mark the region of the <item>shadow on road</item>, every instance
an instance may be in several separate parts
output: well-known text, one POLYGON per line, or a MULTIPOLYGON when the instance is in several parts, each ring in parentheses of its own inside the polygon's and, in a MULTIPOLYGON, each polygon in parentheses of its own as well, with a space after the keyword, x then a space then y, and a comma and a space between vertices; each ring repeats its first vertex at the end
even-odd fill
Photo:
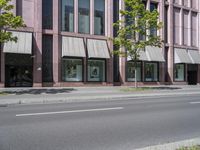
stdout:
POLYGON ((65 93, 69 93, 73 91, 77 91, 75 89, 71 88, 64 88, 62 89, 20 89, 16 90, 4 91, 4 93, 9 94, 14 94, 18 95, 29 94, 37 95, 45 93, 43 94, 58 94, 65 93))

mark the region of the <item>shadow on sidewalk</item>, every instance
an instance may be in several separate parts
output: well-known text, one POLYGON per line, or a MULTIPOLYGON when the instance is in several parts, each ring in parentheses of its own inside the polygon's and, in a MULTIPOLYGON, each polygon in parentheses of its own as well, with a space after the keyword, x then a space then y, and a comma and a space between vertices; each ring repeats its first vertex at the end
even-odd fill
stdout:
POLYGON ((162 86, 164 87, 151 87, 151 89, 160 90, 176 90, 181 89, 183 88, 177 87, 166 87, 162 86))
POLYGON ((73 91, 76 91, 76 89, 70 88, 65 88, 61 89, 20 89, 7 91, 3 91, 3 93, 10 94, 20 95, 27 94, 31 94, 35 95, 44 94, 42 93, 47 94, 58 94, 65 93, 69 93, 73 91))

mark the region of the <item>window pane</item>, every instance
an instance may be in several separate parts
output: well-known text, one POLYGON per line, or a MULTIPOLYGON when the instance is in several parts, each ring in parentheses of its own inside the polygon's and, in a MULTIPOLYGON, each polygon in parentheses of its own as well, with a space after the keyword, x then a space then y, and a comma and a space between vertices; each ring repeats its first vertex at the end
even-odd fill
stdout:
POLYGON ((146 63, 145 66, 145 81, 158 81, 158 64, 156 63, 146 63))
POLYGON ((175 81, 184 81, 184 71, 185 73, 184 68, 184 64, 176 64, 175 67, 174 75, 175 77, 175 81))
POLYGON ((78 9, 79 13, 78 13, 79 15, 79 25, 78 30, 79 28, 79 33, 90 33, 90 0, 79 0, 78 3, 78 7, 79 11, 78 9))
POLYGON ((104 34, 105 26, 105 0, 94 0, 94 33, 98 35, 102 35, 104 34))
POLYGON ((74 0, 62 0, 62 30, 65 31, 73 32, 74 30, 74 0))
POLYGON ((53 58, 52 52, 53 54, 53 37, 50 35, 43 35, 42 50, 42 78, 43 82, 52 82, 53 80, 53 66, 52 62, 53 58))
POLYGON ((42 0, 42 25, 43 29, 52 29, 53 27, 53 14, 52 16, 53 10, 53 6, 52 2, 53 4, 52 0, 42 0))
MULTIPOLYGON (((151 27, 150 30, 150 35, 155 36, 157 36, 157 28, 153 27, 151 27)), ((153 3, 150 3, 150 10, 151 12, 155 10, 157 10, 157 4, 153 3)))
POLYGON ((62 81, 82 81, 82 60, 80 59, 63 59, 62 64, 62 81))
POLYGON ((88 81, 97 81, 104 82, 105 80, 105 61, 103 60, 88 60, 88 81))
MULTIPOLYGON (((127 81, 135 81, 135 76, 134 63, 132 62, 128 62, 127 65, 127 81)), ((137 81, 141 81, 141 63, 137 63, 137 70, 136 68, 137 74, 136 72, 137 78, 136 76, 137 80, 137 81)))

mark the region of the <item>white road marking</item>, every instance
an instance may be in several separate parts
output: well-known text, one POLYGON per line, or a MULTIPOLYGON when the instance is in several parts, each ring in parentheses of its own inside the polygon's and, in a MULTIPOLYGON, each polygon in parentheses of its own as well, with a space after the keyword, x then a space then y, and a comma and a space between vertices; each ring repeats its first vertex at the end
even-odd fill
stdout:
POLYGON ((61 114, 74 113, 87 112, 98 111, 102 111, 117 110, 125 109, 122 107, 114 107, 112 108, 102 108, 92 109, 78 110, 64 111, 50 112, 35 113, 23 114, 16 114, 16 117, 31 116, 37 116, 44 115, 57 114, 61 114))
POLYGON ((200 102, 190 102, 190 104, 200 104, 200 102))

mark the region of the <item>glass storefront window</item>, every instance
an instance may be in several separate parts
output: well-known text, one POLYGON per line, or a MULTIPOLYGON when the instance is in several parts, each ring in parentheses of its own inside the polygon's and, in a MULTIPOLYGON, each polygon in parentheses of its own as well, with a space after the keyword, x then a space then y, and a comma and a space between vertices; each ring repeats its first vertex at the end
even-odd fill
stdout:
MULTIPOLYGON (((127 62, 127 81, 135 81, 135 74, 134 63, 132 62, 127 62)), ((136 67, 137 74, 136 72, 137 78, 136 76, 137 80, 137 81, 141 81, 141 63, 138 62, 137 65, 137 69, 136 67)))
POLYGON ((82 81, 83 76, 82 61, 81 59, 63 59, 62 62, 62 81, 82 81))
POLYGON ((184 73, 185 75, 184 71, 185 73, 185 68, 184 64, 175 64, 174 77, 176 82, 177 81, 182 81, 186 80, 184 78, 184 73))
POLYGON ((62 0, 62 13, 61 11, 62 15, 62 30, 65 31, 73 32, 74 30, 74 0, 62 0))
POLYGON ((88 81, 93 81, 104 82, 105 80, 105 60, 88 60, 88 81))
POLYGON ((45 29, 52 29, 53 27, 53 1, 51 0, 42 0, 42 28, 45 29))
POLYGON ((78 29, 79 33, 90 33, 90 0, 78 0, 78 29))
POLYGON ((94 34, 99 35, 104 35, 105 25, 105 0, 94 0, 94 34))
POLYGON ((153 82, 158 81, 158 63, 145 63, 145 81, 148 81, 153 82))

